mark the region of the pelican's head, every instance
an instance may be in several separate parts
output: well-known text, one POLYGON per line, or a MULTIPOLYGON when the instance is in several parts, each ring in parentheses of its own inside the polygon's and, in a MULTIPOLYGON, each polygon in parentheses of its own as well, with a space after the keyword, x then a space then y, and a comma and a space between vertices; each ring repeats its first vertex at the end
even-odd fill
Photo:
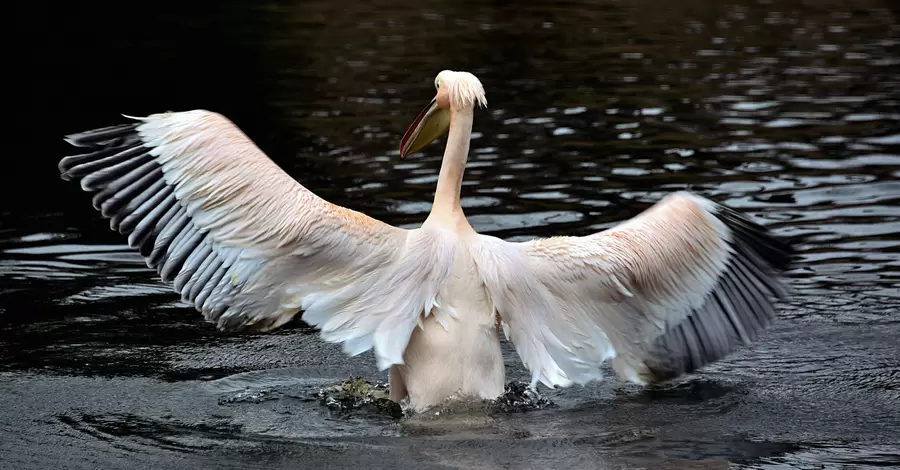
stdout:
POLYGON ((402 138, 400 145, 400 155, 402 159, 408 155, 417 151, 444 134, 449 129, 450 123, 451 110, 471 110, 477 105, 487 107, 487 102, 482 84, 474 75, 468 72, 462 72, 443 70, 436 77, 434 83, 437 93, 427 107, 419 113, 402 138))

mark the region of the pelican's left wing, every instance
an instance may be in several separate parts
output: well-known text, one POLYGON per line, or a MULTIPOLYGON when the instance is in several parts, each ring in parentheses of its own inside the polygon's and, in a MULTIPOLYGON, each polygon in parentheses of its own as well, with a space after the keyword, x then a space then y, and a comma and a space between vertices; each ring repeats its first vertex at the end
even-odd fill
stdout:
POLYGON ((237 126, 220 114, 202 110, 155 114, 132 123, 70 135, 67 140, 86 151, 59 162, 62 179, 78 181, 85 191, 94 192, 93 206, 110 220, 111 228, 127 236, 130 247, 139 248, 148 265, 208 319, 224 330, 269 330, 279 327, 303 309, 303 320, 320 329, 324 340, 342 343, 346 352, 355 355, 374 348, 381 369, 400 362, 410 335, 422 315, 429 315, 442 281, 448 276, 453 244, 448 234, 432 230, 404 230, 324 200, 295 181, 264 154, 237 126))
POLYGON ((788 268, 793 248, 769 234, 766 229, 724 206, 686 192, 677 192, 637 216, 613 228, 584 237, 558 237, 513 243, 484 235, 472 248, 480 273, 509 338, 532 375, 532 386, 539 381, 548 386, 566 386, 602 377, 600 365, 609 359, 621 379, 643 384, 673 378, 723 358, 741 344, 750 343, 774 318, 774 301, 786 293, 781 274, 788 268))

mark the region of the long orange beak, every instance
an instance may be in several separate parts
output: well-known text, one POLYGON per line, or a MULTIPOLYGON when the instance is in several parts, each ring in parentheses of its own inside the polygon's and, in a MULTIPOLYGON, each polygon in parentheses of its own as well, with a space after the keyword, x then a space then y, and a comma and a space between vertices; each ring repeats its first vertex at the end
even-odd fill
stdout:
POLYGON ((449 129, 450 121, 450 111, 438 107, 436 97, 421 111, 402 137, 400 144, 400 157, 403 158, 412 153, 416 152, 444 134, 449 129))

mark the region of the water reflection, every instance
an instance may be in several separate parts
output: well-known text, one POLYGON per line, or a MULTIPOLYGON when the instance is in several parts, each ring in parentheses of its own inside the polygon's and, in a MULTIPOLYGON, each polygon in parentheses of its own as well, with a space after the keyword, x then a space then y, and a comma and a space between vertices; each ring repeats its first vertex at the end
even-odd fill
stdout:
MULTIPOLYGON (((655 435, 643 449, 686 448, 677 456, 731 460, 764 467, 781 463, 841 462, 856 449, 860 461, 881 462, 885 449, 805 443, 801 452, 793 441, 812 432, 821 441, 861 432, 861 421, 894 436, 887 414, 898 403, 900 364, 895 343, 900 296, 900 49, 900 23, 893 5, 875 0, 821 3, 756 1, 655 3, 599 1, 525 5, 483 0, 414 2, 377 0, 373 2, 227 2, 213 12, 194 7, 135 15, 78 6, 61 47, 67 68, 82 71, 85 53, 107 60, 91 60, 91 79, 54 83, 61 96, 48 108, 62 119, 63 132, 110 124, 118 112, 133 114, 202 107, 226 113, 291 174, 321 196, 402 227, 417 227, 429 210, 442 152, 440 142, 403 161, 396 154, 400 135, 433 93, 432 78, 442 68, 473 71, 485 84, 490 108, 477 113, 462 203, 477 230, 514 241, 558 234, 585 235, 631 217, 670 191, 689 188, 747 212, 798 241, 802 259, 792 276, 798 294, 767 341, 709 370, 752 382, 763 403, 798 403, 794 409, 762 412, 744 402, 743 387, 689 385, 688 390, 715 390, 689 415, 662 395, 622 398, 605 386, 560 392, 563 415, 541 415, 541 424, 564 428, 561 441, 604 431, 620 437, 614 421, 646 431, 664 422, 673 429, 704 416, 726 416, 718 431, 750 435, 718 440, 695 428, 682 439, 655 435), (845 423, 828 428, 813 420, 772 437, 785 426, 765 419, 776 414, 820 416, 829 405, 819 392, 849 397, 827 409, 845 423)), ((6 197, 0 220, 0 370, 148 376, 174 381, 227 376, 240 371, 319 364, 349 372, 373 370, 364 358, 354 363, 315 341, 299 322, 271 335, 234 337, 216 334, 170 293, 94 212, 82 193, 58 181, 54 166, 66 149, 55 135, 40 134, 27 143, 27 171, 1 175, 41 190, 42 197, 6 197)), ((159 420, 97 411, 75 421, 113 435, 113 427, 155 430, 159 420)), ((270 435, 294 437, 302 425, 277 412, 266 421, 270 435)), ((560 441, 547 441, 522 455, 576 462, 575 452, 549 450, 560 441)), ((380 423, 343 423, 352 435, 381 433, 380 423)), ((615 439, 584 444, 595 455, 608 453, 615 439)), ((538 426, 516 422, 535 436, 550 436, 538 426)), ((506 351, 513 374, 522 371, 513 352, 506 351)), ((189 409, 198 398, 181 398, 175 402, 189 409)))

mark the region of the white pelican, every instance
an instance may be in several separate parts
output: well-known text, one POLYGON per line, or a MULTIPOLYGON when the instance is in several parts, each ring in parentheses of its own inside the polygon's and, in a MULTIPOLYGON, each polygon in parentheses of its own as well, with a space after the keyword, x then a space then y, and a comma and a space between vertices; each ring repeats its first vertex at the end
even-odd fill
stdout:
POLYGON ((503 393, 506 374, 498 335, 501 327, 531 374, 531 386, 564 387, 602 378, 601 364, 610 359, 618 378, 642 385, 672 379, 718 360, 755 338, 774 319, 774 302, 787 294, 782 275, 791 263, 792 248, 740 214, 688 191, 672 193, 639 215, 611 229, 581 237, 565 236, 513 243, 475 232, 460 207, 460 191, 476 106, 487 106, 482 83, 470 73, 444 70, 435 77, 436 96, 414 121, 399 144, 403 158, 449 131, 432 209, 420 229, 401 229, 319 198, 284 172, 226 117, 204 110, 155 114, 130 123, 68 135, 67 141, 87 152, 60 160, 61 178, 78 182, 85 191, 94 192, 93 205, 146 259, 147 264, 221 331, 272 331, 302 311, 302 320, 318 329, 324 341, 339 343, 351 357, 373 349, 379 370, 389 369, 391 400, 407 398, 417 412, 456 394, 491 399, 503 393))

